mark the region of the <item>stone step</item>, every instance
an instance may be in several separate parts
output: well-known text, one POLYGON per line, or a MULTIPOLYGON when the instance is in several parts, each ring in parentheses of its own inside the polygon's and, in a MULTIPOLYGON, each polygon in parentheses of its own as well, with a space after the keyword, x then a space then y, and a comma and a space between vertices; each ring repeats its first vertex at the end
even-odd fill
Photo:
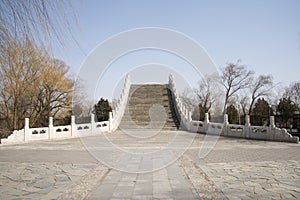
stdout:
POLYGON ((158 103, 160 102, 152 103, 147 103, 147 102, 144 104, 140 103, 136 104, 133 104, 131 101, 130 103, 127 107, 127 110, 138 109, 138 108, 145 109, 150 109, 152 107, 163 107, 168 108, 170 106, 169 103, 170 102, 158 103))
POLYGON ((155 123, 159 124, 163 123, 168 124, 173 124, 175 125, 174 121, 169 120, 169 119, 166 121, 165 122, 161 121, 153 121, 155 120, 150 121, 150 119, 148 120, 140 119, 142 120, 135 119, 131 119, 133 120, 125 120, 121 123, 124 124, 138 123, 149 124, 151 121, 153 125, 155 123))
MULTIPOLYGON (((139 115, 134 114, 128 115, 130 114, 126 114, 124 115, 122 120, 125 121, 136 119, 145 120, 150 120, 150 115, 147 113, 139 113, 139 115)), ((164 116, 159 113, 159 115, 153 114, 152 116, 152 120, 160 121, 165 120, 173 121, 174 119, 173 120, 173 116, 172 114, 168 114, 164 115, 164 116)))
POLYGON ((174 111, 174 108, 172 108, 173 104, 170 100, 171 99, 170 92, 167 85, 160 84, 138 85, 132 84, 130 90, 130 95, 125 112, 120 124, 120 127, 128 129, 132 128, 136 129, 140 129, 144 128, 146 129, 157 128, 161 128, 162 124, 164 124, 163 127, 164 130, 176 130, 179 124, 174 111), (163 110, 152 110, 154 118, 151 123, 151 127, 149 127, 150 119, 149 112, 152 107, 156 105, 156 104, 162 106, 163 110), (166 119, 161 119, 165 116, 161 116, 162 112, 166 115, 166 119), (136 123, 139 126, 135 126, 136 123), (165 122, 161 122, 165 120, 165 122))
MULTIPOLYGON (((150 116, 147 114, 143 115, 141 114, 139 115, 129 115, 123 116, 122 122, 123 121, 150 121, 150 116)), ((170 114, 166 116, 166 119, 163 117, 153 115, 152 117, 152 121, 160 121, 164 120, 169 121, 174 121, 173 116, 170 114)))
POLYGON ((136 124, 132 125, 121 125, 120 124, 119 129, 165 129, 163 130, 168 129, 175 129, 176 131, 177 127, 178 126, 173 125, 175 126, 171 125, 173 126, 169 125, 159 126, 150 125, 152 126, 145 124, 147 125, 141 124, 136 124))
POLYGON ((126 112, 126 110, 124 116, 130 116, 141 115, 145 115, 149 116, 150 111, 152 112, 150 113, 157 114, 164 114, 172 116, 172 111, 168 109, 162 111, 158 111, 151 109, 153 110, 149 109, 131 109, 131 110, 126 112))
POLYGON ((163 105, 169 102, 169 99, 165 98, 167 99, 155 99, 155 96, 153 99, 149 98, 145 98, 133 99, 129 99, 129 105, 142 104, 163 104, 163 105))
POLYGON ((172 126, 176 127, 176 124, 172 122, 168 122, 164 123, 160 122, 156 121, 158 122, 152 121, 151 123, 149 122, 142 121, 138 122, 134 121, 126 121, 122 123, 122 126, 128 126, 137 124, 140 125, 147 126, 145 125, 150 125, 150 124, 154 126, 160 126, 165 125, 163 126, 169 125, 167 126, 172 126))

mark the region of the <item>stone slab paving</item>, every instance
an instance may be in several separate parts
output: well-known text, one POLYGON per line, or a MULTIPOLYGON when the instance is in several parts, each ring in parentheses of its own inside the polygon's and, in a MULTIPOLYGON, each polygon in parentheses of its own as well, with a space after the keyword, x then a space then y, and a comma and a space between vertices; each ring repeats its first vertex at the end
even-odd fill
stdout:
POLYGON ((146 173, 132 173, 120 172, 115 170, 111 170, 104 180, 95 187, 88 197, 88 199, 99 199, 99 195, 103 199, 200 199, 200 197, 189 180, 184 171, 183 168, 179 167, 177 163, 171 165, 158 171, 146 173))
POLYGON ((96 168, 96 164, 74 164, 52 163, 27 163, 5 162, 0 163, 1 168, 0 177, 0 193, 1 199, 56 199, 60 197, 68 188, 73 187, 81 182, 83 177, 96 168))
MULTIPOLYGON (((199 172, 204 171, 208 186, 212 181, 214 190, 219 191, 219 196, 212 199, 224 199, 224 196, 229 199, 300 199, 300 144, 291 144, 276 142, 272 142, 248 140, 242 140, 227 138, 221 138, 212 151, 203 159, 199 159, 199 151, 196 149, 189 149, 185 155, 186 162, 193 166, 188 174, 192 176, 193 171, 199 172)), ((198 192, 205 198, 210 199, 209 189, 205 189, 205 186, 201 186, 202 190, 198 192)), ((198 180, 194 180, 194 185, 199 184, 198 180)), ((197 140, 199 146, 202 140, 197 140)), ((190 178, 193 182, 193 177, 190 178)))
POLYGON ((300 199, 300 169, 298 161, 269 161, 267 162, 242 162, 220 163, 212 163, 201 166, 201 169, 206 172, 207 176, 216 184, 229 199, 300 199))
MULTIPOLYGON (((206 142, 204 135, 195 134, 184 132, 165 132, 146 138, 136 138, 122 135, 119 131, 105 135, 112 143, 132 154, 137 153, 144 155, 161 149, 168 145, 175 135, 179 138, 168 154, 163 154, 158 157, 129 156, 117 163, 126 165, 127 169, 133 170, 146 169, 167 163, 167 156, 179 154, 183 149, 185 154, 174 162, 166 164, 153 172, 141 173, 131 173, 119 171, 115 167, 103 165, 86 150, 80 139, 72 139, 52 141, 45 141, 15 145, 0 145, 0 199, 300 199, 300 144, 259 141, 219 137, 213 149, 208 155, 200 159, 199 151, 206 142), (186 141, 191 138, 195 139, 186 151, 186 141)), ((113 154, 109 146, 96 137, 88 137, 94 149, 108 157, 120 159, 117 155, 113 154)))

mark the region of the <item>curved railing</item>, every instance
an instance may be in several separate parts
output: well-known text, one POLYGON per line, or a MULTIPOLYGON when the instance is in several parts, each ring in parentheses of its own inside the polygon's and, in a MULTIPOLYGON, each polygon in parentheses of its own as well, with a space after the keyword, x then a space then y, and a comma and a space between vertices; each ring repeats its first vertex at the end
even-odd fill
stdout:
POLYGON ((171 90, 172 94, 173 100, 177 114, 178 117, 180 117, 180 127, 186 129, 186 130, 190 130, 190 124, 192 120, 191 117, 191 111, 188 110, 183 103, 176 89, 176 85, 172 74, 170 74, 169 77, 169 89, 171 90))
POLYGON ((177 91, 174 79, 171 73, 169 79, 169 88, 172 92, 172 96, 177 116, 180 117, 181 122, 180 126, 185 129, 192 132, 199 132, 209 134, 220 134, 224 136, 232 137, 245 138, 276 141, 295 142, 299 142, 299 138, 291 135, 284 129, 280 129, 275 127, 275 123, 274 116, 270 116, 270 127, 256 126, 251 126, 249 116, 246 116, 245 121, 246 121, 245 125, 237 125, 228 123, 228 117, 226 113, 224 116, 224 123, 214 123, 209 121, 209 116, 206 112, 204 121, 193 121, 191 117, 191 113, 184 105, 177 91))
POLYGON ((124 85, 122 92, 118 101, 115 107, 115 108, 110 116, 110 120, 111 122, 110 127, 110 131, 115 131, 118 127, 125 112, 126 107, 127 105, 130 89, 131 83, 130 76, 128 73, 125 78, 124 85))
MULTIPOLYGON (((270 126, 252 126, 250 123, 250 117, 246 116, 245 121, 245 125, 241 125, 229 124, 227 114, 224 115, 224 123, 214 123, 209 121, 209 116, 206 112, 204 121, 193 121, 191 117, 191 113, 184 105, 176 89, 176 86, 172 74, 169 77, 169 88, 171 91, 174 108, 178 119, 180 119, 180 128, 193 132, 198 132, 208 134, 218 134, 229 137, 231 137, 276 141, 293 142, 299 143, 299 138, 288 133, 286 129, 276 128, 274 116, 270 116, 270 126)), ((110 131, 115 131, 118 127, 126 110, 131 84, 129 75, 125 76, 124 86, 122 92, 114 110, 110 113, 110 117, 109 121, 101 122, 94 122, 94 115, 91 116, 91 123, 83 124, 75 124, 75 116, 71 116, 71 125, 61 126, 53 126, 53 117, 49 118, 49 127, 31 128, 29 126, 29 119, 25 117, 25 124, 23 130, 16 130, 7 138, 2 138, 0 142, 4 144, 15 143, 20 143, 30 141, 52 139, 57 138, 80 137, 84 137, 96 133, 100 133, 110 131)))

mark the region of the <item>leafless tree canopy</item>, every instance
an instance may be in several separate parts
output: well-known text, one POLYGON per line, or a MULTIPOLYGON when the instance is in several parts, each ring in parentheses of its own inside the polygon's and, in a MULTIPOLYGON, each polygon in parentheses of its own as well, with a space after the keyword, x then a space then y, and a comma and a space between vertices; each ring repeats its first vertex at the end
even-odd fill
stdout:
POLYGON ((195 94, 191 88, 186 88, 181 95, 181 99, 186 108, 190 110, 191 111, 196 107, 198 103, 197 98, 195 95, 195 94))
POLYGON ((70 109, 73 81, 68 76, 68 66, 63 62, 55 59, 51 57, 45 47, 51 47, 51 42, 59 43, 60 45, 64 45, 66 40, 66 32, 73 38, 73 36, 70 28, 72 23, 77 23, 76 16, 71 3, 67 0, 0 0, 0 126, 1 128, 0 133, 8 133, 13 130, 23 128, 24 117, 30 117, 31 126, 42 126, 48 123, 48 116, 56 116, 66 112, 70 109))
POLYGON ((289 87, 285 88, 285 93, 284 91, 283 97, 291 99, 295 105, 296 104, 299 108, 300 106, 300 82, 294 82, 296 83, 292 83, 289 87))
POLYGON ((44 48, 40 48, 35 45, 29 40, 17 41, 11 40, 2 50, 0 57, 0 119, 3 127, 10 131, 22 128, 25 116, 31 118, 31 126, 41 126, 47 124, 49 116, 55 116, 69 109, 71 100, 73 81, 67 77, 68 67, 61 61, 55 60, 48 55, 44 48))
POLYGON ((188 109, 193 112, 193 113, 192 117, 195 119, 199 119, 197 120, 204 118, 204 114, 207 112, 215 111, 218 109, 220 96, 222 96, 219 82, 219 78, 218 74, 210 74, 205 77, 198 82, 198 86, 192 90, 193 89, 187 89, 182 93, 181 98, 183 102, 188 109))
POLYGON ((71 3, 67 0, 0 0, 0 34, 1 42, 7 42, 7 37, 9 41, 11 38, 18 39, 23 38, 27 38, 31 40, 36 42, 43 43, 50 39, 58 41, 60 44, 64 44, 64 41, 62 37, 67 32, 72 35, 70 23, 77 23, 76 16, 71 3), (69 17, 68 14, 70 15, 73 17, 69 17))
POLYGON ((218 78, 213 75, 209 75, 211 76, 207 76, 206 78, 199 81, 198 88, 195 88, 194 91, 197 97, 199 104, 205 111, 205 112, 209 112, 212 106, 215 102, 217 99, 218 94, 217 79, 218 78))
POLYGON ((268 75, 260 75, 260 76, 256 78, 253 82, 250 87, 251 97, 251 102, 249 108, 248 115, 251 115, 251 112, 254 104, 257 99, 261 97, 268 96, 270 93, 273 87, 273 80, 272 76, 268 75))
MULTIPOLYGON (((206 112, 215 111, 214 115, 218 115, 221 113, 220 111, 216 112, 217 110, 221 110, 221 105, 223 108, 223 114, 225 113, 227 105, 234 105, 238 111, 240 114, 240 112, 244 115, 250 115, 253 108, 257 100, 262 97, 266 98, 270 97, 274 86, 273 80, 272 76, 268 75, 260 75, 255 77, 254 71, 248 70, 246 66, 240 65, 238 61, 235 65, 231 63, 225 67, 221 69, 221 75, 211 75, 200 81, 198 87, 193 90, 194 97, 192 99, 190 94, 184 94, 186 104, 192 104, 188 102, 193 101, 194 108, 196 104, 199 108, 198 112, 202 115, 206 112), (221 85, 222 89, 218 86, 221 85), (214 106, 212 110, 212 106, 214 106)), ((295 91, 296 83, 289 91, 285 94, 289 95, 291 91, 295 91)))
POLYGON ((236 64, 231 63, 226 66, 227 67, 220 69, 222 70, 221 75, 221 82, 225 89, 225 98, 223 112, 224 114, 226 111, 226 107, 228 103, 229 98, 231 97, 239 91, 241 90, 249 87, 253 78, 252 77, 254 72, 250 70, 248 70, 245 66, 241 65, 240 65, 238 61, 236 64))

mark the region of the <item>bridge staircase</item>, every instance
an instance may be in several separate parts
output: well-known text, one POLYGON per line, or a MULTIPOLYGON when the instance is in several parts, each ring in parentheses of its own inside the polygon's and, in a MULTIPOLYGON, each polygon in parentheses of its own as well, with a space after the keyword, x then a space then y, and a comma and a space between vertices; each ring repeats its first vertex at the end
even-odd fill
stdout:
POLYGON ((173 103, 171 91, 166 84, 146 84, 144 85, 132 84, 130 88, 129 96, 126 109, 119 126, 119 129, 145 129, 143 130, 152 129, 173 130, 177 130, 180 124, 179 119, 177 118, 173 103))

